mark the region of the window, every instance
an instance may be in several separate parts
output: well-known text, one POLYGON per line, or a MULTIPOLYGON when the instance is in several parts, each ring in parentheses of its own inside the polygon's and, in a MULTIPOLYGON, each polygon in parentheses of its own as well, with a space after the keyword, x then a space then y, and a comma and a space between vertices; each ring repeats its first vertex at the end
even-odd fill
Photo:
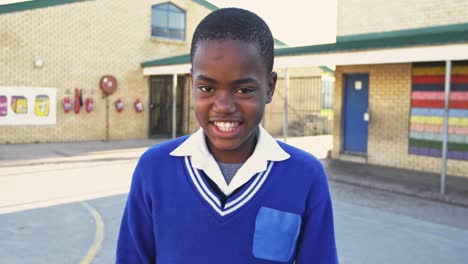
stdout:
POLYGON ((152 6, 152 24, 151 33, 153 37, 158 37, 179 40, 185 40, 185 11, 170 3, 165 3, 152 6))

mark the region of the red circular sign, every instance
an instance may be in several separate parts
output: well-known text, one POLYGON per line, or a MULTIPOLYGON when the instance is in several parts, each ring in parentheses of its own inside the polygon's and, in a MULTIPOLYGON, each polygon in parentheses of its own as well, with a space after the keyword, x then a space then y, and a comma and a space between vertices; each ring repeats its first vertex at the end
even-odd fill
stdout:
POLYGON ((111 75, 106 75, 102 77, 100 81, 100 87, 106 95, 109 95, 115 92, 117 88, 117 81, 115 77, 111 75))

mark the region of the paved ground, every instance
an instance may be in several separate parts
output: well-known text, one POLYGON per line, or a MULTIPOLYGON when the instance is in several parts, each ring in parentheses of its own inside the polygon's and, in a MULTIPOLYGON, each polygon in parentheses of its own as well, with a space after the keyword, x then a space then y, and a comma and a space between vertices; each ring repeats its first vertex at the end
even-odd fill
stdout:
MULTIPOLYGON (((468 206, 468 178, 448 176, 446 182, 446 195, 440 195, 440 174, 426 173, 376 166, 358 164, 334 160, 326 160, 332 147, 332 135, 310 137, 288 138, 288 143, 303 149, 323 160, 331 180, 390 191, 463 206, 468 206)), ((140 140, 110 141, 111 142, 100 141, 79 142, 71 143, 29 144, 0 145, 0 168, 42 164, 62 164, 97 161, 135 160, 148 147, 165 139, 144 139, 140 140)), ((437 158, 433 162, 440 162, 437 158)))
MULTIPOLYGON (((147 147, 167 139, 140 139, 138 140, 106 141, 94 141, 78 142, 56 143, 30 144, 14 144, 0 145, 0 167, 21 166, 39 164, 68 163, 80 161, 99 160, 136 159, 147 147)), ((287 143, 301 148, 312 153, 319 158, 325 158, 332 146, 332 136, 327 135, 315 136, 296 138, 288 138, 287 143)))
MULTIPOLYGON (((384 208, 378 209, 355 205, 347 201, 336 199, 334 203, 336 235, 341 263, 357 263, 361 264, 372 263, 388 264, 395 263, 401 264, 406 263, 410 264, 447 263, 460 264, 466 262, 468 255, 468 229, 457 228, 452 226, 442 225, 412 217, 391 213, 384 208)), ((406 205, 412 207, 415 205, 406 205)))
MULTIPOLYGON (((32 263, 36 264, 57 263, 113 263, 115 259, 115 248, 121 216, 126 198, 125 190, 129 184, 131 171, 135 164, 135 160, 74 163, 60 166, 56 165, 37 165, 20 168, 1 175, 0 180, 5 180, 0 186, 0 201, 4 200, 4 190, 14 189, 24 197, 19 207, 12 205, 10 213, 0 213, 0 237, 9 239, 0 239, 0 258, 2 263, 32 263), (29 180, 34 178, 43 179, 44 183, 54 183, 45 193, 36 192, 37 197, 50 196, 48 201, 35 200, 33 195, 24 195, 34 189, 27 184, 29 180), (76 186, 73 195, 77 197, 95 196, 100 198, 69 203, 73 197, 68 196, 64 197, 62 191, 70 186, 76 186), (112 190, 116 186, 121 188, 122 194, 101 197, 103 190, 112 190), (60 173, 64 181, 58 182, 44 176, 60 173), (92 180, 103 176, 110 168, 113 172, 105 176, 106 181, 92 180), (23 210, 26 204, 36 209, 23 210), (88 183, 76 185, 79 181, 88 183)), ((468 256, 468 208, 441 203, 406 195, 337 182, 329 181, 334 206, 336 237, 341 264, 386 263, 418 264, 435 263, 464 263, 468 256)), ((36 188, 45 184, 33 183, 36 188)), ((3 204, 3 209, 8 209, 8 205, 3 204)))
POLYGON ((118 194, 126 193, 129 189, 129 182, 136 163, 136 159, 132 160, 98 161, 57 164, 33 165, 1 168, 0 173, 0 214, 72 202, 103 197, 118 194))
MULTIPOLYGON (((158 140, 137 140, 135 141, 71 143, 61 144, 0 145, 0 237, 9 239, 0 239, 0 258, 2 263, 114 263, 114 252, 118 228, 133 168, 139 155, 158 140)), ((324 160, 328 172, 334 204, 336 235, 341 263, 464 263, 468 256, 468 180, 460 178, 448 177, 447 196, 438 194, 438 175, 399 170, 375 166, 358 165, 345 162, 324 160)), ((331 145, 331 136, 317 138, 289 139, 288 143, 305 148, 321 158, 325 158, 331 145)))
POLYGON ((22 144, 0 145, 0 167, 9 167, 29 165, 48 164, 55 164, 72 163, 84 161, 106 161, 132 159, 137 159, 142 152, 150 146, 155 144, 165 139, 143 139, 141 140, 104 141, 69 142, 65 143, 22 144))

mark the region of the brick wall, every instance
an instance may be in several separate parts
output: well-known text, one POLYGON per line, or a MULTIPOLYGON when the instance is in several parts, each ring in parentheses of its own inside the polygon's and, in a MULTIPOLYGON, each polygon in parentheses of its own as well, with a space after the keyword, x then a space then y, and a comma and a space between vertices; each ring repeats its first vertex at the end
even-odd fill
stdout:
MULTIPOLYGON (((342 144, 342 115, 344 84, 344 78, 345 74, 364 73, 369 73, 369 97, 370 119, 368 130, 368 144, 367 163, 372 164, 439 173, 441 169, 441 162, 440 158, 411 155, 408 154, 408 142, 409 120, 411 85, 411 64, 382 64, 380 65, 338 66, 336 72, 334 106, 334 125, 333 144, 332 158, 339 158, 342 144)), ((447 174, 467 177, 468 161, 448 160, 447 169, 447 174)))
POLYGON ((388 31, 415 28, 462 23, 468 23, 468 1, 452 0, 413 0, 409 1, 399 0, 392 1, 382 0, 338 0, 338 11, 337 34, 338 36, 388 31))
POLYGON ((188 53, 192 34, 199 21, 211 11, 191 1, 174 0, 172 2, 186 11, 187 41, 172 41, 152 39, 150 31, 151 19, 151 5, 166 2, 162 0, 140 1, 120 0, 81 1, 69 4, 0 15, 0 86, 16 87, 21 86, 57 88, 57 125, 31 126, 0 126, 0 144, 11 143, 52 142, 69 141, 102 140, 106 139, 106 112, 105 101, 98 86, 101 75, 110 74, 116 76, 119 84, 118 90, 108 98, 110 103, 109 116, 109 135, 111 140, 138 138, 146 138, 148 134, 148 100, 149 87, 148 78, 143 76, 140 63, 148 60, 188 53), (95 102, 95 111, 89 114, 82 110, 80 114, 64 113, 60 102, 66 95, 73 97, 73 91, 75 87, 83 89, 85 97, 93 97, 95 102), (133 102, 137 97, 143 102, 145 109, 143 113, 134 113, 133 102), (113 103, 118 98, 122 98, 126 109, 120 114, 116 113, 113 103), (44 62, 43 68, 33 68, 33 60, 40 57, 44 62))

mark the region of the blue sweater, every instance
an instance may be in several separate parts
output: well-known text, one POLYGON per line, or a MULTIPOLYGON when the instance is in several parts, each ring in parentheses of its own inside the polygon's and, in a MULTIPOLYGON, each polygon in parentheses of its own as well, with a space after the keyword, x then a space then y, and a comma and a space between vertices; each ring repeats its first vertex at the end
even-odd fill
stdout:
POLYGON ((117 249, 117 263, 204 264, 294 263, 299 264, 326 263, 338 263, 335 242, 331 201, 325 172, 319 160, 306 152, 280 142, 280 146, 291 156, 288 160, 277 162, 269 162, 267 170, 256 175, 246 183, 238 193, 228 199, 223 207, 215 193, 207 183, 202 171, 193 168, 189 157, 175 157, 168 154, 177 147, 188 137, 181 137, 152 147, 142 155, 135 170, 121 225, 117 249))

